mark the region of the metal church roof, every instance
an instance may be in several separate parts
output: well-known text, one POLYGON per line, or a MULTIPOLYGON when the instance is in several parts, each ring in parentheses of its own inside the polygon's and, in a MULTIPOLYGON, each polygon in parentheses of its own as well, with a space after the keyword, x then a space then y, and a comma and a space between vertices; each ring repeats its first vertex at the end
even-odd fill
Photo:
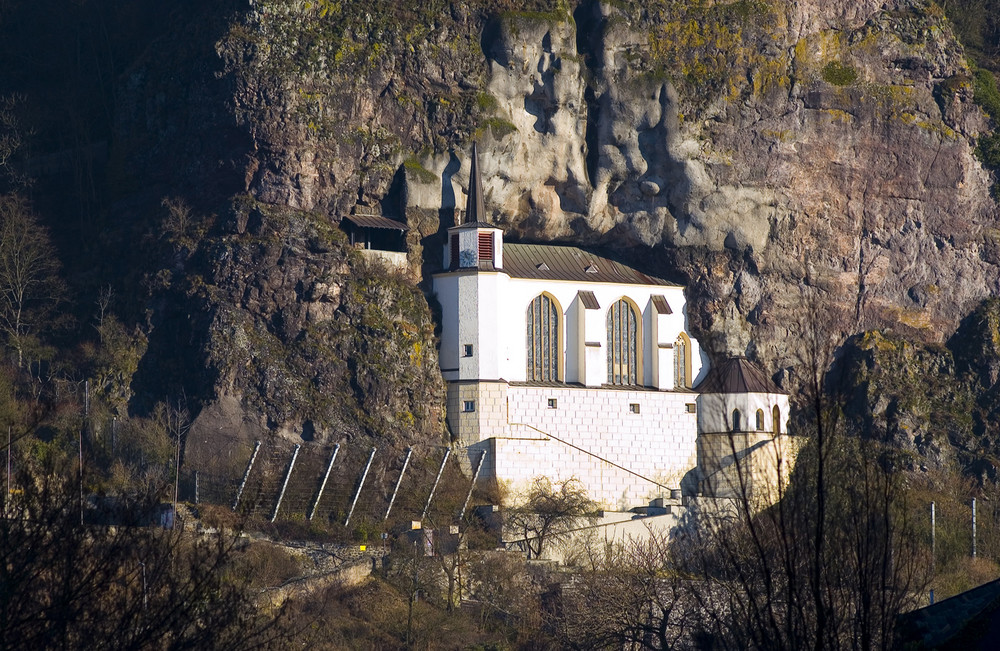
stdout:
POLYGON ((740 393, 756 393, 787 394, 765 375, 763 371, 745 357, 741 356, 728 359, 716 366, 712 367, 703 381, 693 389, 701 393, 715 393, 719 394, 740 393))
POLYGON ((504 243, 503 265, 504 271, 511 276, 516 278, 589 282, 600 282, 679 287, 674 283, 648 275, 624 264, 585 250, 571 246, 504 243))

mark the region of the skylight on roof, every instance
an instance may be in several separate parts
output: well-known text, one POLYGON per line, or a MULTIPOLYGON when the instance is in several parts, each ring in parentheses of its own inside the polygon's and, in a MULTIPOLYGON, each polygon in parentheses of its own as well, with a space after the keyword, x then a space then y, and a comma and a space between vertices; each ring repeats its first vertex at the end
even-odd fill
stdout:
POLYGON ((587 273, 591 273, 595 274, 599 272, 596 266, 592 264, 590 264, 585 268, 585 272, 587 273))
POLYGON ((550 269, 546 263, 542 262, 542 263, 536 265, 536 269, 542 271, 549 271, 550 269))

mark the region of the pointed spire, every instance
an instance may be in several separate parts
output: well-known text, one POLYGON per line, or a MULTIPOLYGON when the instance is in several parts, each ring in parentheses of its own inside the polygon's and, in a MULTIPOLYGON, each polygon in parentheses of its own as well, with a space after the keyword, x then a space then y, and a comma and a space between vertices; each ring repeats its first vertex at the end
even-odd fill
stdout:
POLYGON ((465 219, 465 223, 485 222, 486 220, 480 167, 478 157, 477 143, 473 142, 472 149, 472 158, 470 172, 470 177, 465 219))

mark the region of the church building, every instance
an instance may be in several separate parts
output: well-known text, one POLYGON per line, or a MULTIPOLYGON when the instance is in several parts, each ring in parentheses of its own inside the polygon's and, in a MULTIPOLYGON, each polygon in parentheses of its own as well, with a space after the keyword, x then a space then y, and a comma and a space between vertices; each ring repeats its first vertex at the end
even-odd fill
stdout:
POLYGON ((505 243, 502 230, 486 222, 479 165, 474 146, 465 221, 449 229, 444 254, 446 268, 433 276, 433 287, 442 309, 440 364, 447 387, 447 418, 454 443, 464 448, 481 479, 491 479, 507 487, 514 496, 542 474, 557 482, 574 477, 582 481, 592 498, 609 510, 626 510, 672 494, 724 494, 725 466, 784 434, 789 398, 745 358, 724 365, 713 374, 697 341, 688 334, 684 288, 597 253, 573 246, 505 243))

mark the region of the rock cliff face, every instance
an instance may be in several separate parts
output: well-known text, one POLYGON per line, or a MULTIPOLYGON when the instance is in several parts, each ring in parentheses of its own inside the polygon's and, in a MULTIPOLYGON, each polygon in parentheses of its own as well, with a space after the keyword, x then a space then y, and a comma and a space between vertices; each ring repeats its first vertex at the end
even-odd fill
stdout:
POLYGON ((383 445, 400 446, 417 441, 442 441, 444 392, 433 342, 434 325, 426 301, 407 276, 364 259, 347 244, 346 237, 324 216, 244 199, 237 200, 184 262, 184 268, 159 290, 171 304, 185 306, 188 318, 176 314, 153 328, 171 333, 170 340, 159 334, 160 350, 150 356, 148 373, 162 372, 162 359, 186 350, 186 369, 196 368, 208 386, 189 383, 194 396, 208 405, 195 423, 187 458, 206 462, 218 451, 219 437, 239 438, 276 433, 292 441, 337 440, 376 436, 383 445))
MULTIPOLYGON (((506 3, 423 3, 256 0, 232 20, 215 47, 220 69, 212 93, 226 88, 233 109, 223 158, 255 202, 338 219, 360 201, 409 222, 411 270, 435 271, 443 234, 464 202, 470 142, 479 140, 488 209, 511 240, 584 243, 612 248, 641 267, 689 285, 690 328, 713 354, 749 352, 774 369, 795 365, 797 332, 822 314, 833 335, 887 326, 919 341, 943 341, 978 302, 999 289, 1000 239, 988 176, 973 154, 976 138, 991 127, 975 103, 964 53, 939 9, 916 0, 802 0, 551 2, 509 12, 506 3)), ((290 343, 311 336, 317 296, 345 295, 351 275, 336 264, 323 264, 322 292, 298 273, 300 286, 257 267, 266 253, 267 266, 310 269, 316 254, 308 245, 256 250, 260 236, 249 229, 237 238, 207 240, 198 246, 215 307, 199 334, 208 360, 220 359, 218 333, 239 330, 226 311, 258 290, 254 319, 265 331, 290 343)), ((266 382, 234 385, 234 365, 218 372, 207 399, 236 393, 246 408, 261 400, 275 427, 303 420, 302 410, 283 411, 280 405, 293 400, 266 382)), ((272 232, 273 214, 263 209, 259 233, 272 232)), ((412 396, 413 404, 439 399, 438 389, 412 396)), ((307 373, 306 354, 294 373, 307 373)), ((429 333, 419 343, 433 347, 429 333)))
POLYGON ((829 384, 839 395, 848 431, 859 432, 885 440, 909 454, 898 457, 902 461, 908 460, 911 469, 933 467, 948 468, 952 463, 985 484, 995 484, 1000 478, 1000 464, 994 451, 1000 443, 1000 369, 1000 301, 994 298, 986 301, 962 321, 957 331, 945 344, 915 344, 897 335, 871 332, 851 338, 842 349, 842 355, 829 374, 829 384))
POLYGON ((481 139, 488 208, 510 237, 534 241, 579 241, 627 250, 639 263, 692 285, 693 327, 718 352, 752 352, 781 365, 789 360, 786 342, 809 294, 840 308, 845 332, 890 325, 926 340, 941 340, 981 298, 997 289, 996 209, 988 194, 990 180, 973 155, 974 138, 988 127, 972 96, 964 55, 940 12, 916 2, 844 2, 587 3, 540 12, 496 13, 450 8, 407 45, 414 32, 343 30, 326 45, 301 46, 304 36, 340 19, 294 3, 259 2, 241 25, 241 56, 229 70, 243 81, 237 98, 258 150, 247 186, 261 200, 344 212, 359 194, 388 201, 386 211, 403 209, 422 237, 432 243, 463 200, 469 140, 481 139), (397 170, 405 179, 398 200, 391 183, 397 170), (292 39, 300 47, 280 51, 274 42, 292 39))

